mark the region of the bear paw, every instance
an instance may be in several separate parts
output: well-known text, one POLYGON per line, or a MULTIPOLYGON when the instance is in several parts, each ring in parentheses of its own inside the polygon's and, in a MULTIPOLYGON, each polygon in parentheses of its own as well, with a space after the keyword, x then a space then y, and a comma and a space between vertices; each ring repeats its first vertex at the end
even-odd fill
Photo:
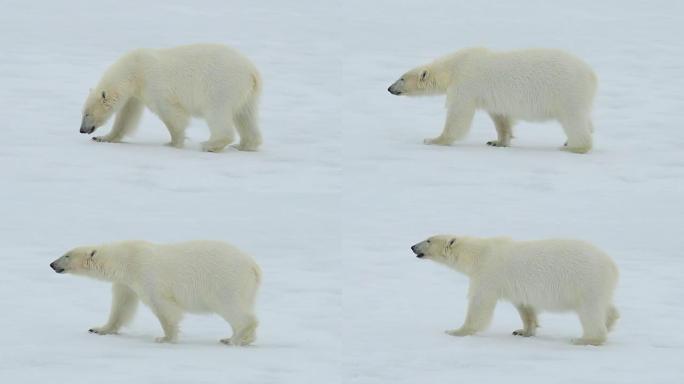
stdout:
POLYGON ((241 141, 241 143, 234 145, 232 145, 232 147, 240 151, 257 151, 258 149, 258 144, 246 143, 242 143, 241 141))
POLYGON ((509 145, 502 143, 501 143, 497 140, 494 140, 486 142, 486 145, 496 147, 508 147, 509 145))
POLYGON ((459 337, 472 335, 476 332, 471 330, 460 328, 459 329, 447 330, 446 329, 445 333, 451 336, 455 336, 459 337))
POLYGON ((107 135, 103 136, 100 136, 92 137, 92 140, 98 142, 115 142, 119 141, 113 138, 107 135))
POLYGON ((591 339, 582 338, 578 339, 573 339, 572 342, 575 345, 589 345, 598 346, 603 344, 605 340, 606 339, 591 339))
POLYGON ((110 328, 104 327, 93 327, 88 330, 89 334, 90 333, 101 335, 113 334, 117 334, 117 331, 110 328))
POLYGON ((227 345, 242 346, 246 346, 250 344, 252 340, 248 340, 244 339, 239 341, 235 341, 230 338, 226 338, 224 339, 220 339, 220 342, 227 345))
POLYGON ((429 145, 440 145, 447 146, 449 145, 454 141, 447 138, 440 137, 434 138, 430 138, 424 139, 424 144, 429 145))
POLYGON ((523 329, 519 329, 512 332, 512 335, 526 337, 530 337, 535 335, 535 333, 526 331, 523 329))
POLYGON ((579 154, 585 154, 591 150, 591 147, 571 147, 566 145, 560 148, 562 150, 568 152, 579 154))
POLYGON ((173 338, 166 336, 162 336, 164 337, 159 337, 155 338, 155 342, 160 343, 175 343, 176 340, 173 338))
POLYGON ((228 143, 224 141, 225 142, 218 142, 206 141, 202 143, 202 150, 205 152, 219 152, 223 150, 228 143))
POLYGON ((183 141, 171 141, 165 144, 166 146, 179 149, 183 147, 184 144, 183 141))

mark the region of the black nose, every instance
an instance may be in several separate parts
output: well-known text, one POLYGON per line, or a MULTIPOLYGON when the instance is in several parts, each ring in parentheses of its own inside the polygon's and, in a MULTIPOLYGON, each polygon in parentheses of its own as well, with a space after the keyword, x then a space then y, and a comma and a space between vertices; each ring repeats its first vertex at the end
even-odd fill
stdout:
POLYGON ((411 246, 411 250, 414 252, 416 252, 416 245, 412 245, 414 246, 411 246))

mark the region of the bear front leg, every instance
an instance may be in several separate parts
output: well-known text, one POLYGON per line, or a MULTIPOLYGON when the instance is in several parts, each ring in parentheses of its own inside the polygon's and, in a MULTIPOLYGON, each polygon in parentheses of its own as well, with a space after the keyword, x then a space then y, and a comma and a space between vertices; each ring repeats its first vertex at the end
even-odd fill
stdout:
POLYGON ((120 142, 126 134, 134 130, 137 126, 142 115, 144 104, 135 98, 131 98, 126 103, 122 109, 117 113, 115 121, 111 131, 106 135, 93 137, 93 140, 99 142, 120 142))
POLYGON ((423 143, 430 145, 449 145, 455 141, 463 138, 469 131, 475 111, 475 108, 468 103, 464 103, 453 106, 450 106, 447 112, 447 117, 443 131, 438 137, 425 139, 423 143))
POLYGON ((523 323, 523 329, 519 329, 512 332, 513 335, 526 337, 535 336, 538 325, 537 317, 534 309, 528 306, 520 305, 516 305, 516 309, 517 309, 520 315, 521 319, 523 323))
POLYGON ((174 343, 177 339, 180 321, 182 317, 182 311, 172 303, 166 300, 158 299, 160 300, 155 300, 151 306, 152 311, 157 317, 161 325, 164 332, 164 336, 155 338, 155 341, 159 343, 174 343))
POLYGON ((499 147, 506 147, 510 146, 510 141, 512 136, 511 121, 507 117, 500 115, 490 114, 491 119, 494 121, 497 133, 497 140, 489 141, 486 144, 490 146, 499 147))
POLYGON ((166 145, 176 148, 181 148, 184 146, 185 136, 185 131, 189 123, 190 119, 188 115, 178 108, 175 108, 171 106, 167 106, 164 108, 160 109, 159 115, 162 121, 168 130, 172 140, 166 145))
POLYGON ((464 324, 459 328, 445 331, 448 335, 455 336, 463 336, 472 335, 487 328, 491 320, 496 304, 496 297, 485 295, 475 295, 470 298, 468 308, 468 312, 464 324))
POLYGON ((220 152, 229 144, 233 142, 235 135, 235 129, 233 121, 233 116, 225 111, 219 111, 207 116, 207 121, 210 131, 210 136, 209 140, 202 143, 202 150, 206 152, 220 152))
POLYGON ((137 294, 125 285, 116 283, 112 285, 112 302, 110 314, 108 322, 104 326, 90 328, 88 332, 102 335, 111 334, 116 334, 122 326, 130 322, 134 316, 138 305, 139 300, 137 294))

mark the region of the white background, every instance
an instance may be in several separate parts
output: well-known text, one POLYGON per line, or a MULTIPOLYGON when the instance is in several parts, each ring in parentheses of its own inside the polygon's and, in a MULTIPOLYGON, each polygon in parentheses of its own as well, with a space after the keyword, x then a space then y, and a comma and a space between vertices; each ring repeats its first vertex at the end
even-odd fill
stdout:
POLYGON ((131 383, 429 383, 462 382, 672 383, 684 380, 684 258, 682 254, 684 146, 684 3, 677 1, 249 1, 0 1, 0 309, 0 382, 131 383), (201 153, 198 145, 209 136, 204 121, 193 122, 185 150, 164 147, 169 135, 159 120, 147 112, 137 135, 120 144, 99 144, 78 133, 82 102, 105 68, 124 52, 136 47, 165 47, 196 42, 220 42, 240 49, 256 63, 264 78, 261 126, 265 142, 261 152, 201 153), (576 347, 569 342, 582 331, 574 314, 542 314, 538 337, 524 339, 509 335, 521 322, 510 304, 500 303, 490 330, 469 338, 448 337, 442 330, 459 326, 464 317, 467 278, 413 256, 408 247, 431 234, 443 232, 481 236, 508 235, 518 239, 573 237, 589 240, 611 254, 622 270, 615 302, 623 315, 605 347, 576 347), (106 321, 110 303, 108 284, 54 273, 47 264, 74 246, 134 238, 165 242, 202 238, 226 240, 253 254, 265 271, 258 308, 261 324, 255 346, 235 349, 217 343, 231 331, 218 316, 187 316, 177 345, 154 344, 162 329, 146 307, 120 336, 91 336, 86 329, 106 321), (600 80, 595 112, 595 151, 585 156, 557 151, 565 138, 557 123, 517 125, 512 148, 490 148, 483 144, 496 134, 485 114, 477 115, 469 138, 450 147, 425 147, 423 138, 439 135, 444 119, 443 98, 403 98, 390 95, 385 89, 406 70, 459 48, 475 45, 501 49, 554 46, 574 53, 594 67, 600 80))

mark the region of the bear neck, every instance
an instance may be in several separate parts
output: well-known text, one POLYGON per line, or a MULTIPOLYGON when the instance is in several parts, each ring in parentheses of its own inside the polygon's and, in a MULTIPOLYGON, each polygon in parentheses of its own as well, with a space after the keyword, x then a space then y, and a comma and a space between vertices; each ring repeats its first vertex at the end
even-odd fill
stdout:
POLYGON ((482 256, 485 252, 485 247, 475 239, 462 239, 456 250, 451 254, 452 262, 451 264, 452 268, 470 277, 477 274, 484 260, 482 256))
POLYGON ((131 283, 133 278, 132 273, 135 269, 132 266, 132 260, 128 257, 124 256, 110 257, 105 256, 90 262, 88 270, 86 274, 90 277, 101 280, 113 283, 118 283, 127 285, 131 283))
POLYGON ((111 66, 104 75, 100 84, 100 89, 113 89, 117 91, 119 95, 119 104, 124 105, 132 97, 140 98, 142 87, 141 85, 143 81, 142 76, 143 72, 139 70, 140 66, 140 59, 138 54, 133 53, 124 56, 111 66))
POLYGON ((431 75, 429 83, 429 87, 432 94, 446 94, 450 84, 452 75, 452 70, 447 62, 438 60, 434 62, 430 65, 430 71, 431 75))

